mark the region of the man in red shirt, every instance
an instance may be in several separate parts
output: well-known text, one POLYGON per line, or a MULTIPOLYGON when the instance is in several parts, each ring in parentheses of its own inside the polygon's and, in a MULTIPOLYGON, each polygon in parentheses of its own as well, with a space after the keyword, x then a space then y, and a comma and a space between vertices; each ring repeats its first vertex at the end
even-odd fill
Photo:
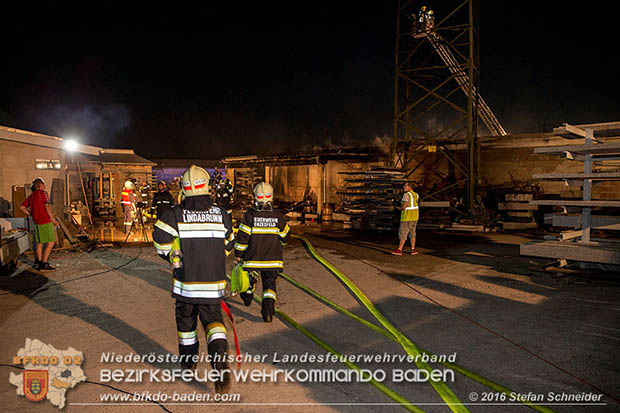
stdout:
POLYGON ((55 268, 48 263, 50 254, 55 242, 55 228, 58 224, 50 208, 48 195, 45 191, 45 184, 42 178, 37 178, 33 181, 32 188, 32 194, 21 204, 20 208, 27 216, 32 216, 35 226, 35 239, 36 241, 34 269, 44 272, 49 271, 55 271, 55 268))

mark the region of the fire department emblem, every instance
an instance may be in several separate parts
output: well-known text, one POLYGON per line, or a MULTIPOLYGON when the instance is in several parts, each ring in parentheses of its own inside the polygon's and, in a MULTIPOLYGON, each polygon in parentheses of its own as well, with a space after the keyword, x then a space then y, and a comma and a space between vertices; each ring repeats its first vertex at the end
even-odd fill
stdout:
POLYGON ((38 402, 46 399, 54 406, 63 409, 66 403, 66 392, 87 379, 81 367, 84 359, 83 353, 71 347, 65 350, 61 350, 35 339, 26 338, 25 346, 19 350, 13 358, 13 365, 17 366, 21 365, 25 369, 16 374, 11 372, 9 376, 9 382, 16 387, 16 395, 27 397, 27 400, 38 402))
POLYGON ((23 375, 23 389, 25 397, 29 400, 37 402, 45 399, 48 392, 48 385, 49 379, 48 370, 24 370, 23 375))

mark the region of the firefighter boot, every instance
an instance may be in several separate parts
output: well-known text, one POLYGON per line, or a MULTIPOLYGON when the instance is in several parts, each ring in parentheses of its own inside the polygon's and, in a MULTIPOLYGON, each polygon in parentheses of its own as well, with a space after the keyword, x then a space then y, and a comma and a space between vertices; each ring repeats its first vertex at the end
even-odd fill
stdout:
MULTIPOLYGON (((273 317, 275 313, 275 304, 277 298, 275 288, 275 277, 271 276, 266 276, 266 273, 262 272, 263 286, 263 294, 262 307, 261 311, 264 322, 272 322, 273 317)), ((269 272, 268 275, 272 275, 269 272)))
POLYGON ((240 293, 240 295, 242 299, 245 306, 248 307, 251 305, 253 297, 253 294, 250 292, 246 292, 244 293, 240 293))
POLYGON ((228 393, 231 387, 232 375, 227 358, 228 348, 227 340, 218 340, 220 339, 210 342, 208 347, 208 351, 212 358, 211 366, 219 372, 218 379, 214 381, 214 385, 216 393, 221 394, 228 393))
POLYGON ((272 322, 273 316, 275 313, 275 300, 271 298, 263 298, 261 312, 263 320, 268 323, 272 322))
POLYGON ((255 286, 257 282, 257 279, 253 272, 249 272, 249 283, 250 285, 247 291, 243 293, 239 293, 244 303, 244 305, 249 307, 251 305, 253 297, 253 294, 255 290, 255 286))

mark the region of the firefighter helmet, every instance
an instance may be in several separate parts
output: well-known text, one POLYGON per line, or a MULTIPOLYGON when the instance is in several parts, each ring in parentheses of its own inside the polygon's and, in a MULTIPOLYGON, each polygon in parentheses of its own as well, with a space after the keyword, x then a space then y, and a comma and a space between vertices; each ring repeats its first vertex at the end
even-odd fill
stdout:
POLYGON ((202 195, 209 195, 209 173, 204 169, 195 165, 191 165, 183 174, 181 180, 182 194, 187 197, 202 195))
POLYGON ((134 185, 132 181, 131 180, 127 180, 124 184, 124 188, 127 189, 133 189, 134 185))
POLYGON ((244 293, 250 289, 250 277, 248 271, 246 271, 241 263, 239 263, 233 267, 231 274, 231 293, 244 293))
POLYGON ((261 209, 269 209, 273 204, 273 189, 271 185, 264 182, 261 182, 255 186, 254 191, 255 205, 261 209))

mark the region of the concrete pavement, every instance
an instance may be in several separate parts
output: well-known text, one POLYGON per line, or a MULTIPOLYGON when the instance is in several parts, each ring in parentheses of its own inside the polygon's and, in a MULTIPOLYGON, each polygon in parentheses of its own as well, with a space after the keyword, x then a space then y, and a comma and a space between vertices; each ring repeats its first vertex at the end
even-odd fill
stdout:
MULTIPOLYGON (((391 257, 394 241, 390 236, 297 226, 292 230, 305 233, 322 256, 348 275, 388 318, 417 345, 437 354, 457 354, 457 363, 521 393, 536 395, 549 393, 600 393, 584 382, 590 383, 620 399, 620 363, 617 350, 620 339, 620 286, 616 279, 596 278, 565 280, 528 273, 528 259, 518 255, 518 244, 524 238, 503 234, 465 235, 421 232, 419 239, 420 256, 391 257)), ((102 368, 175 368, 167 363, 103 363, 101 354, 175 354, 177 350, 174 304, 169 292, 171 272, 150 246, 131 245, 124 248, 99 249, 89 253, 55 253, 54 258, 59 271, 42 275, 26 269, 13 278, 0 280, 0 347, 4 349, 3 364, 9 364, 27 338, 36 338, 61 350, 72 346, 85 354, 84 370, 89 382, 68 390, 66 411, 128 411, 139 408, 150 411, 164 411, 159 405, 85 405, 80 403, 100 403, 102 393, 120 393, 95 383, 101 381, 102 368)), ((279 382, 275 383, 235 383, 231 392, 240 394, 240 402, 195 405, 162 403, 169 411, 221 410, 226 411, 404 411, 368 383, 279 382)), ((399 345, 332 310, 280 278, 278 282, 278 307, 343 354, 361 355, 376 354, 400 355, 405 353, 399 345)), ((287 355, 325 355, 325 351, 282 321, 263 324, 257 303, 246 309, 237 297, 228 300, 235 317, 242 353, 266 357, 264 362, 243 363, 242 369, 345 369, 341 363, 295 363, 280 360, 287 355)), ((377 322, 334 277, 308 256, 297 240, 285 249, 285 272, 339 304, 370 321, 377 322)), ((109 383, 130 393, 213 393, 212 383, 109 383)), ((449 411, 428 383, 393 383, 387 379, 385 383, 427 411, 449 411)), ((0 379, 0 400, 8 411, 56 411, 49 402, 32 403, 17 395, 8 378, 11 367, 0 367, 5 380, 0 379)), ((472 392, 490 397, 490 390, 457 374, 450 386, 462 402, 470 402, 472 392)), ((559 411, 615 411, 619 406, 614 400, 603 396, 604 405, 552 406, 559 411)), ((471 411, 526 411, 526 407, 484 404, 469 405, 471 411)), ((390 363, 359 363, 362 367, 388 371, 413 367, 398 361, 390 363)), ((201 351, 205 350, 204 333, 200 331, 201 351)))

